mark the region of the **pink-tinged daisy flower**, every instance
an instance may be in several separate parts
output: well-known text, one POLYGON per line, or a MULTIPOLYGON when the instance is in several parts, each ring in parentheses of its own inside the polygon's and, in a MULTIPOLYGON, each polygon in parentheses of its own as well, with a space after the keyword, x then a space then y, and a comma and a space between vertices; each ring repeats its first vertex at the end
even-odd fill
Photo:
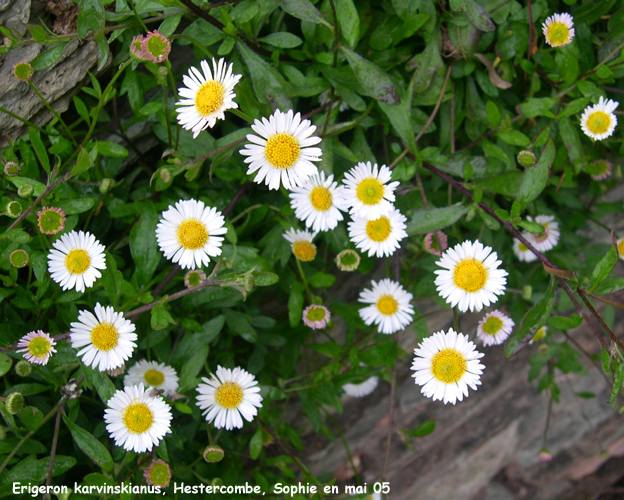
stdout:
POLYGON ((185 286, 189 288, 196 286, 200 284, 206 280, 206 274, 201 270, 193 270, 186 273, 184 280, 185 286))
POLYGON ((156 30, 148 33, 141 42, 141 48, 146 57, 152 62, 157 64, 164 62, 167 58, 171 50, 171 42, 156 30))
POLYGON ((597 160, 592 163, 591 168, 592 173, 591 174, 592 179, 598 181, 606 179, 611 175, 612 171, 612 165, 609 161, 605 160, 597 160))
POLYGON ((447 249, 448 245, 448 240, 446 235, 441 231, 435 231, 437 232, 427 234, 424 240, 425 250, 430 253, 434 255, 440 256, 447 249))
POLYGON ((38 212, 38 227, 43 234, 51 235, 56 234, 64 229, 66 217, 62 209, 55 207, 43 207, 41 211, 38 212))
POLYGON ((485 315, 479 323, 477 329, 477 335, 483 342, 483 346, 494 345, 500 345, 508 338, 512 331, 515 324, 511 318, 499 311, 495 310, 485 315))
MULTIPOLYGON (((514 237, 513 247, 513 251, 520 261, 527 262, 531 262, 537 260, 538 257, 523 243, 518 239, 514 237)), ((524 232, 523 235, 526 240, 531 241, 531 234, 527 232, 524 232)))
POLYGON ((548 251, 555 247, 558 243, 560 235, 558 223, 555 220, 554 216, 539 215, 533 220, 532 216, 527 216, 527 220, 538 223, 544 227, 544 231, 539 234, 529 234, 529 242, 540 252, 548 251))
POLYGON ((169 484, 172 476, 170 467, 167 463, 160 459, 159 459, 152 462, 144 471, 144 476, 150 486, 156 486, 162 488, 166 488, 169 484))
POLYGON ((30 80, 34 74, 34 68, 30 63, 26 62, 20 62, 14 65, 13 70, 14 75, 18 80, 26 82, 30 80))
POLYGON ((43 365, 47 364, 52 354, 56 352, 54 339, 48 334, 41 331, 33 331, 21 338, 17 345, 18 348, 17 353, 24 353, 24 358, 32 363, 43 365))
POLYGON ((303 322, 309 327, 313 329, 322 329, 329 323, 330 319, 330 311, 323 306, 319 305, 309 305, 303 312, 303 322))

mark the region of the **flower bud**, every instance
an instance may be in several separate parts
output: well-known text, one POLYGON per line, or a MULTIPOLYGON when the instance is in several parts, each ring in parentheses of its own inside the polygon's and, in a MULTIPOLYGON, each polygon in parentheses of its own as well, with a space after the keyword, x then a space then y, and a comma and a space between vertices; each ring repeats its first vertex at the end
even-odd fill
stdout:
POLYGON ((99 189, 100 193, 104 195, 105 194, 113 187, 115 182, 114 179, 108 178, 104 178, 100 183, 99 189))
POLYGON ((19 164, 13 161, 9 161, 4 164, 4 174, 8 176, 9 177, 14 177, 19 175, 21 168, 19 164))
POLYGON ((517 160, 520 165, 526 168, 535 165, 536 159, 535 154, 530 151, 526 150, 520 152, 517 156, 517 160))
POLYGON ((538 461, 541 462, 548 462, 552 460, 552 456, 546 447, 539 451, 538 457, 538 461))
POLYGON ((27 252, 21 249, 17 249, 11 253, 9 259, 11 264, 18 269, 27 266, 29 262, 29 256, 27 252))
POLYGON ((20 360, 15 366, 15 371, 18 376, 22 377, 26 377, 30 375, 32 371, 32 366, 28 361, 24 360, 20 360))
POLYGON ((224 457, 224 450, 220 447, 216 445, 209 445, 204 451, 203 456, 206 462, 213 463, 221 461, 224 457))
POLYGON ((347 249, 342 251, 337 255, 336 260, 337 265, 341 271, 352 271, 356 270, 359 266, 361 260, 359 255, 356 251, 347 249))
POLYGON ((163 62, 167 59, 171 49, 171 42, 166 37, 156 31, 149 32, 142 42, 141 49, 144 55, 152 62, 157 64, 163 62))
POLYGON ((171 173, 167 168, 163 168, 159 170, 160 181, 161 180, 164 184, 168 184, 170 183, 172 179, 171 173))
POLYGON ((24 405, 24 398, 22 394, 18 392, 13 392, 7 396, 5 404, 7 411, 12 415, 16 415, 23 409, 24 405))
POLYGON ((32 185, 30 184, 25 184, 21 186, 20 186, 17 191, 18 195, 22 198, 27 198, 32 195, 34 189, 32 185))
POLYGON ((15 219, 17 218, 22 214, 23 210, 22 206, 19 202, 14 200, 15 201, 10 201, 7 205, 6 214, 10 217, 15 219))
POLYGON ((13 72, 16 78, 21 81, 25 81, 25 82, 30 80, 34 74, 34 69, 30 63, 26 62, 21 62, 16 64, 15 64, 13 68, 13 72))

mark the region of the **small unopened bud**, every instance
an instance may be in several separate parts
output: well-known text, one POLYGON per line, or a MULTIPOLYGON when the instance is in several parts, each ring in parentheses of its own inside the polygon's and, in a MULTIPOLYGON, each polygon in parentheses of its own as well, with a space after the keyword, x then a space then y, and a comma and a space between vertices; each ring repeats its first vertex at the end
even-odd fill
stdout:
POLYGON ((10 217, 15 219, 17 218, 22 214, 23 210, 21 203, 17 201, 12 201, 7 204, 6 214, 10 217))
POLYGON ((224 450, 220 446, 214 445, 209 445, 204 451, 203 456, 206 462, 213 463, 221 461, 224 457, 224 450))
POLYGON ((21 62, 14 65, 13 70, 14 74, 17 79, 21 81, 25 81, 25 82, 30 80, 34 74, 34 69, 30 63, 26 62, 21 62))
POLYGON ((244 287, 247 292, 252 292, 254 288, 254 276, 251 274, 247 274, 244 276, 243 285, 244 287))
POLYGON ((17 249, 11 253, 9 259, 11 264, 18 269, 27 266, 29 262, 29 254, 25 251, 21 249, 17 249))
POLYGON ((167 68, 163 66, 162 66, 160 67, 159 67, 158 71, 161 77, 162 76, 167 76, 168 72, 167 68))
POLYGON ((530 151, 526 150, 520 152, 517 156, 517 160, 520 165, 524 167, 530 167, 535 165, 536 159, 535 154, 530 151))
POLYGON ((23 409, 24 405, 24 398, 22 394, 18 392, 13 392, 7 396, 5 404, 7 410, 11 415, 16 415, 23 409))
POLYGON ((4 174, 10 177, 14 177, 19 175, 21 168, 19 164, 13 161, 10 161, 5 163, 4 168, 4 174))
POLYGON ((166 168, 162 168, 159 172, 159 176, 161 181, 165 184, 169 184, 171 182, 172 178, 171 172, 167 169, 166 168))
POLYGON ((525 285, 522 290, 522 295, 523 299, 527 300, 527 301, 531 299, 532 293, 532 286, 528 285, 525 285))
POLYGON ((100 183, 99 190, 101 194, 106 194, 113 187, 115 182, 114 179, 108 178, 104 178, 100 183))
POLYGON ((30 375, 32 371, 32 366, 28 361, 24 360, 20 360, 15 366, 15 371, 18 376, 22 377, 26 377, 30 375))
POLYGON ((5 37, 3 41, 3 43, 4 47, 9 48, 10 48, 13 46, 13 42, 11 38, 5 37))
POLYGON ((546 447, 539 451, 538 458, 539 462, 549 462, 552 460, 552 456, 546 447))
POLYGON ((20 186, 17 191, 18 195, 22 198, 27 198, 32 195, 32 194, 34 190, 33 186, 30 184, 25 184, 21 186, 20 186))

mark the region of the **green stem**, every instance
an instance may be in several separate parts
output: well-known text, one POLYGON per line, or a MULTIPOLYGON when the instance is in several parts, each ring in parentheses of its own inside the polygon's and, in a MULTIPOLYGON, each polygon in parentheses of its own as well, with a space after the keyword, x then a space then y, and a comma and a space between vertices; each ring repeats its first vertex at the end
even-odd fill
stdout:
POLYGON ((76 141, 67 125, 56 110, 54 110, 33 82, 29 80, 29 84, 32 90, 34 91, 45 106, 53 115, 62 126, 67 134, 69 138, 75 146, 79 146, 76 141))
POLYGON ((297 266, 305 288, 308 298, 309 302, 312 303, 312 295, 308 286, 308 284, 302 267, 299 259, 295 257, 296 263, 297 261, 297 266))

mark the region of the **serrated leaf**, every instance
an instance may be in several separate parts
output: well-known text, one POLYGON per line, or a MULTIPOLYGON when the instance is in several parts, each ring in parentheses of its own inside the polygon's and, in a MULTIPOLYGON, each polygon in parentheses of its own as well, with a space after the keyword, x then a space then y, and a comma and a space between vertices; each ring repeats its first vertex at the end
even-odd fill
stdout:
POLYGON ((618 258, 618 251, 616 246, 613 244, 607 253, 598 263, 593 270, 591 278, 591 284, 589 288, 589 292, 593 292, 608 276, 617 262, 618 258))
POLYGON ((549 139, 541 155, 539 160, 535 166, 526 168, 519 186, 516 199, 521 205, 523 210, 541 193, 548 183, 549 174, 549 170, 555 158, 555 147, 553 141, 549 139))
POLYGON ((113 467, 113 460, 107 448, 96 438, 86 430, 80 427, 69 419, 64 417, 63 420, 69 429, 73 439, 77 446, 91 459, 106 471, 111 471, 113 467))
POLYGON ((410 221, 408 222, 406 230, 408 234, 426 234, 446 227, 455 223, 469 211, 469 206, 455 205, 454 206, 439 208, 419 209, 414 211, 410 221))

